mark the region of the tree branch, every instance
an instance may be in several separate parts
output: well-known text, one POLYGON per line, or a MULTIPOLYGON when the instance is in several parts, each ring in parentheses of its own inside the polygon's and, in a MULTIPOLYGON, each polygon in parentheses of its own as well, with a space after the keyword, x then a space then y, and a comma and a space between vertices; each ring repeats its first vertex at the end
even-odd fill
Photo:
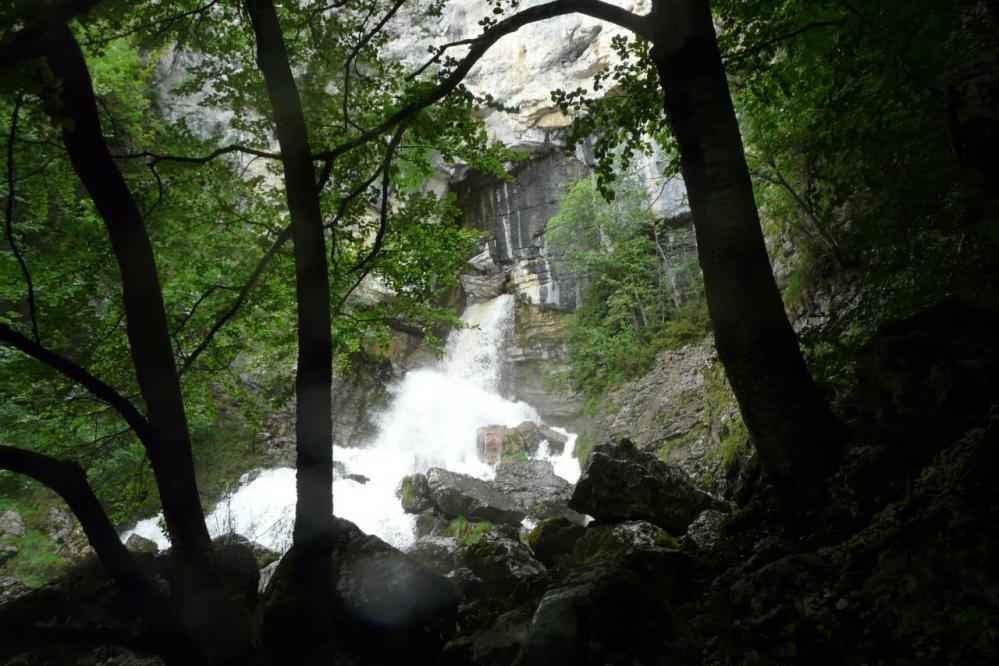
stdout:
POLYGON ((150 165, 154 166, 161 162, 168 161, 199 165, 204 164, 220 156, 235 152, 240 152, 268 159, 281 159, 281 154, 273 153, 240 145, 229 145, 216 149, 207 155, 195 157, 189 156, 180 156, 154 153, 150 151, 143 151, 135 153, 111 155, 117 159, 133 159, 150 158, 150 165))
POLYGON ((110 575, 120 587, 157 638, 157 650, 172 663, 197 663, 198 659, 190 650, 191 641, 176 615, 158 594, 150 579, 142 573, 131 553, 126 550, 108 517, 88 482, 85 472, 78 464, 10 446, 0 445, 0 468, 30 477, 55 491, 68 505, 80 523, 90 543, 110 575))
POLYGON ((5 324, 0 323, 0 341, 4 342, 41 362, 71 380, 82 386, 96 397, 110 406, 122 417, 143 443, 147 445, 152 439, 152 430, 148 422, 132 403, 113 388, 74 362, 34 342, 5 324))
POLYGON ((6 176, 7 180, 7 193, 4 211, 5 219, 5 231, 9 246, 19 266, 26 283, 29 314, 34 342, 40 343, 36 302, 33 281, 26 262, 15 241, 13 229, 13 211, 15 199, 15 177, 14 148, 20 111, 23 101, 23 95, 18 93, 11 115, 11 127, 8 135, 6 176))

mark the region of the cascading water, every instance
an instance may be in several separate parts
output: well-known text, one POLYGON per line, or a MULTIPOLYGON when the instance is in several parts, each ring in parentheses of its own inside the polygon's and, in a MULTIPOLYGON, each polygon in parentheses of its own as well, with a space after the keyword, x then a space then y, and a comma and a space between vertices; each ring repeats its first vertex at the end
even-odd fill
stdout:
MULTIPOLYGON (((433 367, 412 371, 393 387, 391 404, 379 419, 377 437, 365 446, 353 448, 334 447, 334 457, 351 473, 369 478, 365 484, 345 478, 333 481, 334 513, 402 549, 414 541, 414 517, 404 512, 395 493, 403 476, 437 466, 483 478, 492 476, 493 468, 477 459, 475 444, 477 428, 493 424, 514 426, 526 420, 540 421, 539 414, 528 404, 504 399, 498 392, 505 345, 513 321, 513 297, 505 295, 468 307, 461 318, 467 326, 450 334, 443 359, 433 367)), ((290 546, 295 502, 295 470, 279 468, 244 476, 237 491, 222 500, 206 520, 212 535, 234 532, 282 553, 290 546)), ((562 455, 547 457, 543 446, 538 454, 553 462, 555 473, 574 483, 581 472, 573 454, 575 436, 567 433, 569 440, 562 455)), ((122 536, 137 533, 167 548, 170 543, 159 526, 159 516, 141 521, 122 536)))

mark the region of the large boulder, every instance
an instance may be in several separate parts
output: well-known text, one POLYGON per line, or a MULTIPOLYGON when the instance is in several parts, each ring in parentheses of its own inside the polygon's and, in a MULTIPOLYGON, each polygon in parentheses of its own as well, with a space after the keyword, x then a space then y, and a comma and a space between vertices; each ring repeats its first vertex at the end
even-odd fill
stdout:
POLYGON ((508 595, 534 584, 545 574, 546 566, 534 559, 530 550, 520 539, 516 531, 506 526, 499 526, 493 528, 475 543, 465 546, 459 554, 461 563, 482 582, 480 592, 483 596, 508 595))
POLYGON ((640 450, 628 439, 622 439, 618 443, 601 445, 591 453, 569 503, 570 508, 592 516, 600 521, 617 522, 632 520, 646 520, 674 535, 683 535, 693 520, 705 509, 725 509, 725 504, 698 489, 679 467, 662 461, 651 454, 640 450))
POLYGON ((454 570, 456 562, 456 557, 460 545, 456 538, 441 536, 422 536, 406 549, 406 553, 417 562, 435 573, 445 575, 454 570))
POLYGON ((325 597, 324 591, 315 590, 316 600, 304 598, 301 591, 290 583, 309 562, 293 549, 283 557, 272 578, 265 598, 262 619, 262 636, 272 657, 287 663, 305 663, 310 659, 322 659, 321 663, 429 663, 440 653, 453 628, 458 604, 457 591, 449 580, 427 569, 413 559, 375 536, 366 535, 351 522, 335 517, 335 539, 331 560, 333 588, 328 591, 336 600, 331 614, 329 605, 314 602, 325 597), (306 655, 288 643, 287 636, 301 633, 330 641, 328 645, 306 655), (317 612, 306 613, 310 601, 317 612))
POLYGON ((0 536, 8 535, 14 537, 23 537, 26 531, 24 522, 19 512, 16 509, 12 508, 0 515, 0 536))
POLYGON ((682 547, 680 542, 658 527, 645 521, 629 521, 624 523, 609 525, 590 525, 579 539, 575 541, 569 554, 562 559, 560 564, 570 567, 585 567, 619 558, 639 549, 662 548, 677 550, 682 547))
POLYGON ((158 545, 153 541, 136 533, 132 533, 125 542, 125 548, 134 553, 150 554, 154 554, 158 553, 159 549, 158 545))
POLYGON ((583 526, 573 522, 564 517, 558 517, 543 521, 534 528, 527 537, 527 541, 536 558, 548 567, 554 566, 558 560, 570 552, 575 544, 587 531, 583 526))
POLYGON ((577 522, 582 522, 582 516, 568 508, 568 502, 573 492, 572 484, 554 473, 552 463, 542 460, 512 460, 499 463, 492 484, 505 495, 509 497, 526 512, 527 516, 534 520, 543 520, 558 516, 566 516, 577 522))
POLYGON ((462 516, 471 521, 498 523, 518 526, 526 515, 525 511, 510 498, 505 495, 488 482, 463 474, 455 473, 439 468, 430 468, 426 476, 432 499, 438 510, 445 515, 453 518, 462 516))

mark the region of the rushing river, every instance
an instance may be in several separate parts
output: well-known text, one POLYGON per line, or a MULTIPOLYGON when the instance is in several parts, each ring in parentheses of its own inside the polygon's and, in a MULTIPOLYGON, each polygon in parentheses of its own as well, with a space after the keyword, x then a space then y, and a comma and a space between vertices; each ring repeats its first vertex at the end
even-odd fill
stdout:
MULTIPOLYGON (((507 400, 499 394, 500 373, 513 321, 513 297, 505 295, 468 307, 462 317, 467 326, 450 334, 443 359, 434 366, 410 372, 392 388, 392 400, 378 420, 378 433, 374 440, 353 448, 334 447, 334 459, 343 463, 350 474, 360 474, 370 479, 365 485, 345 478, 333 481, 334 513, 357 524, 361 529, 403 549, 414 541, 414 516, 404 513, 395 492, 403 476, 437 466, 483 478, 492 477, 493 469, 476 458, 476 429, 491 424, 514 426, 526 420, 541 422, 538 413, 526 403, 507 400)), ((246 476, 233 495, 223 498, 206 520, 213 536, 234 531, 269 548, 283 552, 290 546, 296 494, 294 468, 277 468, 246 476)), ((573 455, 575 436, 566 432, 570 439, 562 455, 547 457, 543 446, 538 455, 552 461, 557 475, 575 483, 581 470, 573 455)), ((162 549, 170 545, 160 526, 160 516, 142 520, 122 537, 137 533, 156 542, 162 549)))

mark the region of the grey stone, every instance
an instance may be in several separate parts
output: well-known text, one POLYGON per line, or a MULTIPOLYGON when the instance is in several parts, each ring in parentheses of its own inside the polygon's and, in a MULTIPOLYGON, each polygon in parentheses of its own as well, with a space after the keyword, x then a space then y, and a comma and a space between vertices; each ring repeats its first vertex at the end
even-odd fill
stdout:
POLYGON ((558 516, 568 516, 577 522, 582 522, 582 516, 568 508, 568 503, 573 491, 573 485, 555 474, 551 462, 540 460, 517 461, 511 460, 498 464, 492 485, 516 503, 533 520, 542 520, 558 516))
POLYGON ((569 502, 570 508, 588 514, 601 521, 616 522, 631 520, 646 520, 675 535, 685 534, 689 524, 703 511, 710 508, 721 510, 727 508, 723 503, 697 488, 681 469, 637 448, 630 440, 623 439, 616 444, 607 444, 597 447, 590 456, 569 502))
POLYGON ((583 526, 572 522, 563 516, 543 521, 533 529, 527 537, 527 541, 536 559, 549 567, 555 566, 558 560, 569 553, 577 541, 585 534, 586 530, 583 526))
POLYGON ((515 530, 501 526, 493 528, 475 543, 463 547, 459 554, 460 562, 477 577, 483 581, 483 594, 488 595, 510 595, 520 586, 528 585, 546 572, 546 567, 534 558, 529 548, 521 542, 515 530))
POLYGON ((457 552, 460 546, 457 540, 451 537, 435 536, 424 536, 417 539, 406 551, 409 556, 428 569, 442 575, 455 570, 457 552))
POLYGON ((513 501, 487 482, 467 475, 455 473, 439 468, 431 468, 426 475, 431 496, 435 505, 444 515, 452 518, 461 516, 476 522, 484 521, 518 526, 527 513, 513 501))
POLYGON ((140 535, 134 533, 128 537, 125 543, 125 547, 131 552, 138 553, 155 554, 159 552, 159 547, 155 542, 140 535))
POLYGON ((433 507, 433 502, 426 476, 418 473, 412 475, 408 475, 403 478, 398 491, 404 511, 413 514, 420 514, 433 507))
POLYGON ((19 512, 15 509, 11 508, 0 517, 0 536, 8 535, 15 537, 23 537, 25 534, 25 525, 19 512))
POLYGON ((9 545, 0 545, 0 566, 2 566, 12 559, 18 554, 19 550, 17 547, 9 545))
POLYGON ((697 516, 697 518, 688 526, 688 535, 691 541, 696 544, 699 548, 708 549, 713 548, 719 540, 721 528, 727 515, 714 509, 707 509, 697 516))

